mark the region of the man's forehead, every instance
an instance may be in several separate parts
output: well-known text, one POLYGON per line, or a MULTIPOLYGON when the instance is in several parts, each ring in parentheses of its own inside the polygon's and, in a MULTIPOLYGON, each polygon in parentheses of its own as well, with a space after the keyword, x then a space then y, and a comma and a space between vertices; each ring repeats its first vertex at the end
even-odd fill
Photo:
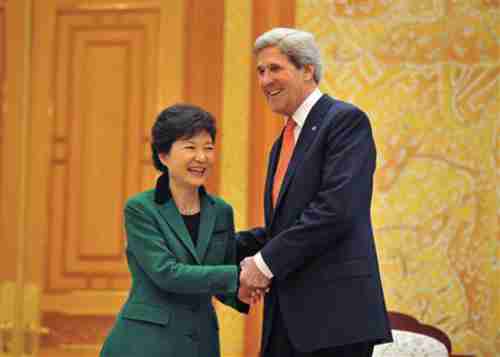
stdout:
POLYGON ((266 68, 275 65, 280 65, 284 62, 282 61, 271 60, 273 59, 270 60, 262 61, 257 62, 257 68, 266 68))
POLYGON ((278 49, 272 49, 268 51, 265 50, 267 49, 264 49, 259 52, 258 52, 256 57, 257 67, 264 67, 269 66, 273 64, 282 64, 290 61, 289 60, 288 57, 284 54, 278 49))

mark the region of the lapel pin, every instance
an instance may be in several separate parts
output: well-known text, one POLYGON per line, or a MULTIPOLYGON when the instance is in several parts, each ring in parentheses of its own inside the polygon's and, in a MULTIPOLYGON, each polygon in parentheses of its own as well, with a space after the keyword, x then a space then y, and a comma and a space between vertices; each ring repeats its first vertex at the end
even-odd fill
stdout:
POLYGON ((313 126, 312 129, 314 131, 318 128, 315 126, 313 126))

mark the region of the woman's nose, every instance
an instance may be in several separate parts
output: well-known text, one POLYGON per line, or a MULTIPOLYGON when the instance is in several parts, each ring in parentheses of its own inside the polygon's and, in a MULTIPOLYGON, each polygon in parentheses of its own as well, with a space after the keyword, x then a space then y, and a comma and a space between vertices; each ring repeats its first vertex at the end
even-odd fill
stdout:
POLYGON ((204 151, 202 150, 198 150, 195 158, 197 159, 195 160, 202 162, 206 160, 206 155, 204 151))

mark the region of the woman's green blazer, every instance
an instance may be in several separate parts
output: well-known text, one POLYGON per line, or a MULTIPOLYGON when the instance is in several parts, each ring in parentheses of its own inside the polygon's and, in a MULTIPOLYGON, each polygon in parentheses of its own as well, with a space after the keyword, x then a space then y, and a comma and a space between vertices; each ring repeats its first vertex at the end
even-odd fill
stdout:
POLYGON ((237 300, 238 272, 236 257, 232 208, 222 200, 206 193, 204 189, 200 187, 201 213, 198 240, 195 247, 168 189, 160 190, 158 185, 156 189, 141 193, 128 200, 125 207, 125 224, 127 236, 126 254, 132 278, 132 286, 127 300, 117 317, 116 321, 101 350, 100 357, 220 357, 217 317, 211 302, 213 296, 240 311, 247 312, 249 307, 237 300))

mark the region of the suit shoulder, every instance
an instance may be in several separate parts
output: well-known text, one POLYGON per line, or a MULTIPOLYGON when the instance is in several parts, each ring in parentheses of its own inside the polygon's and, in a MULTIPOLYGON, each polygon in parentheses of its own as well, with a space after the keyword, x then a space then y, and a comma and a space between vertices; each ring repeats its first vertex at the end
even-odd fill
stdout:
POLYGON ((144 191, 136 194, 128 198, 125 204, 125 207, 129 207, 146 206, 152 205, 154 202, 154 190, 152 189, 150 190, 144 191))
POLYGON ((209 196, 213 202, 215 207, 219 210, 224 211, 233 211, 232 206, 220 197, 219 196, 209 195, 209 196))
POLYGON ((331 125, 336 126, 340 125, 341 126, 345 125, 350 126, 354 125, 355 126, 359 125, 363 126, 371 127, 369 118, 367 114, 361 109, 355 105, 351 103, 331 98, 332 104, 329 109, 325 117, 325 124, 331 127, 331 125))
POLYGON ((330 112, 334 111, 339 113, 340 114, 347 114, 349 113, 354 114, 358 114, 367 117, 366 113, 360 108, 353 104, 349 102, 344 101, 335 99, 332 98, 333 102, 333 104, 330 110, 330 112))

